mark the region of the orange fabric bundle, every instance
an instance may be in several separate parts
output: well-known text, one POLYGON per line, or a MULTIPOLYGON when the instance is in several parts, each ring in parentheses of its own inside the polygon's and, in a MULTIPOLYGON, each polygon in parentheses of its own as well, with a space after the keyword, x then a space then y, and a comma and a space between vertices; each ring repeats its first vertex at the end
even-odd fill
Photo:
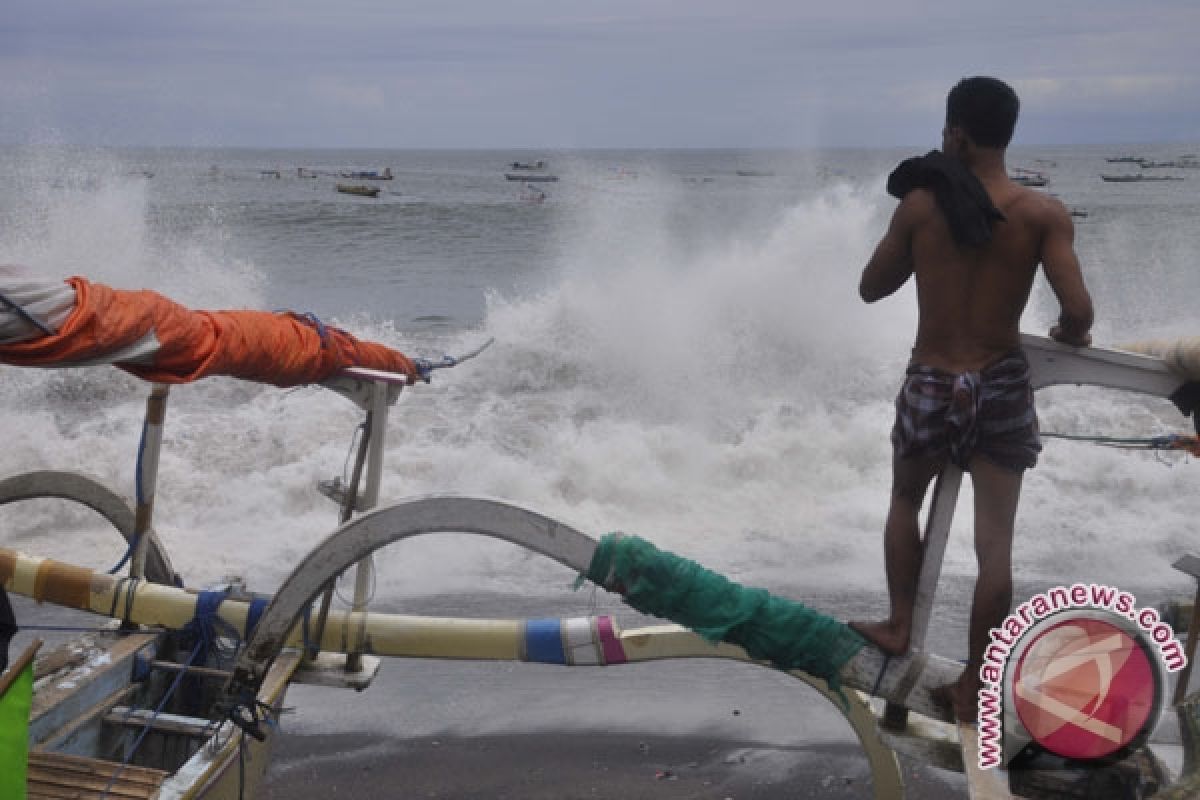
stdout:
POLYGON ((21 366, 70 366, 82 363, 100 363, 147 339, 158 344, 149 356, 114 364, 143 379, 163 383, 183 383, 214 375, 225 375, 284 387, 319 382, 346 367, 359 366, 417 377, 414 362, 398 351, 376 343, 359 340, 349 333, 294 314, 256 311, 193 311, 151 290, 118 290, 74 276, 67 281, 76 289, 76 307, 57 334, 0 347, 0 362, 21 366))

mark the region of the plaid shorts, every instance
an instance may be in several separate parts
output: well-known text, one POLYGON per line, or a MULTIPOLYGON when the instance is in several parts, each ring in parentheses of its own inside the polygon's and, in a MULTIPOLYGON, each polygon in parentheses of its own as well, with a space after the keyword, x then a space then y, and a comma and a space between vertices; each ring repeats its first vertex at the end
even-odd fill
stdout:
POLYGON ((895 454, 900 458, 947 455, 952 462, 965 469, 974 454, 980 454, 1002 467, 1018 471, 1034 467, 1041 447, 1028 362, 1023 353, 1017 350, 979 371, 955 374, 934 368, 915 364, 908 367, 905 380, 895 402, 896 418, 891 437, 895 454))

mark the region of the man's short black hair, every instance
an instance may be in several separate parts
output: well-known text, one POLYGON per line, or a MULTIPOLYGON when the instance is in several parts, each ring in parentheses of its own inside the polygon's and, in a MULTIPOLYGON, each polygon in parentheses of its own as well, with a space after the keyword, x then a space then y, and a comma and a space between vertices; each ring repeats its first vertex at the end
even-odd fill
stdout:
POLYGON ((1019 100, 1015 92, 1009 85, 995 78, 979 76, 962 79, 947 95, 946 125, 961 127, 974 143, 983 147, 1006 148, 1012 138, 1019 111, 1019 100))

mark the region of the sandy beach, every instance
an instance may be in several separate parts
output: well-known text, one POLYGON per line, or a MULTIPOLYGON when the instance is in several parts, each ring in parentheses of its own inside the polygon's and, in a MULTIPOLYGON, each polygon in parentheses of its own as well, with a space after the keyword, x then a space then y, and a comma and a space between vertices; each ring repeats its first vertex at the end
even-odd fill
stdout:
MULTIPOLYGON (((606 798, 629 800, 737 800, 779 798, 873 798, 868 767, 854 744, 779 746, 767 742, 739 741, 695 735, 679 736, 546 732, 533 734, 422 737, 414 740, 354 735, 283 736, 280 740, 260 800, 335 798, 460 798, 464 800, 562 800, 606 798)), ((908 762, 901 762, 908 797, 926 800, 948 800, 965 796, 963 776, 908 762)))

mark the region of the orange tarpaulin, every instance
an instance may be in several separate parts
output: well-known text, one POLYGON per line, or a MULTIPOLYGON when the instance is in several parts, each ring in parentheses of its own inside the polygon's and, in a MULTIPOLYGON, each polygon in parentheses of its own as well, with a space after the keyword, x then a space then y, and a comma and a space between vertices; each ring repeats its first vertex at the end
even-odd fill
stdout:
POLYGON ((68 366, 109 361, 140 378, 161 383, 185 383, 209 376, 224 375, 286 387, 319 382, 342 369, 357 366, 416 376, 414 362, 398 351, 376 343, 363 341, 341 330, 295 314, 245 310, 229 311, 195 311, 150 290, 119 290, 75 276, 66 281, 76 289, 76 306, 58 333, 0 347, 0 362, 21 366, 68 366))

